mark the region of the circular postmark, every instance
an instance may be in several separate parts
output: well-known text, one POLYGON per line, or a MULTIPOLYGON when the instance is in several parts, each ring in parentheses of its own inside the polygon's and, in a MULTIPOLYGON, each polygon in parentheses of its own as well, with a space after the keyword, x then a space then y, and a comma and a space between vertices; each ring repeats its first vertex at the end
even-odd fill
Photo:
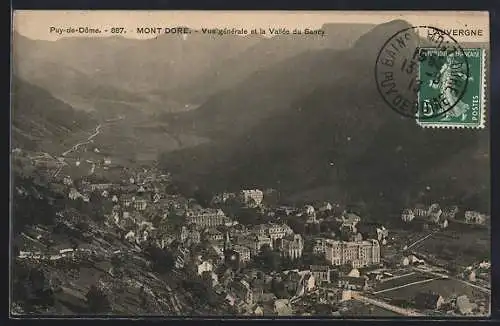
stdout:
POLYGON ((465 94, 469 78, 469 65, 466 53, 454 38, 444 31, 434 27, 426 26, 414 26, 399 31, 390 37, 383 45, 377 56, 375 68, 375 78, 378 91, 388 106, 401 115, 422 120, 435 118, 454 110, 465 94))

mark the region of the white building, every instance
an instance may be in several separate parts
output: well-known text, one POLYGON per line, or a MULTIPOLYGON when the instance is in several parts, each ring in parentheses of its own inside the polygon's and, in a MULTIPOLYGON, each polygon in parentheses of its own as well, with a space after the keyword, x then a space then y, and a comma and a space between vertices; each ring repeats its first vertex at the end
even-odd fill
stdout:
POLYGON ((313 223, 317 222, 316 217, 316 212, 313 206, 309 205, 307 205, 304 207, 304 211, 303 216, 304 214, 307 219, 306 223, 313 223))
POLYGON ((69 199, 74 200, 75 200, 82 197, 81 193, 78 192, 75 188, 71 188, 68 195, 69 199))
POLYGON ((273 241, 277 239, 281 239, 285 237, 285 236, 292 235, 293 231, 288 225, 284 224, 270 224, 267 229, 267 234, 268 232, 269 236, 273 241))
POLYGON ((475 211, 466 211, 464 214, 465 221, 466 223, 482 225, 486 224, 487 219, 488 221, 488 216, 475 211))
POLYGON ((434 223, 438 223, 442 214, 442 211, 439 204, 435 203, 431 205, 430 206, 427 214, 430 221, 434 223))
POLYGON ((290 236, 283 238, 282 247, 281 249, 283 256, 287 257, 293 260, 293 259, 297 259, 301 257, 303 252, 304 247, 304 243, 301 235, 299 234, 295 234, 292 236, 290 236))
POLYGON ((328 202, 326 202, 322 204, 318 209, 319 212, 327 212, 333 210, 333 206, 328 202))
POLYGON ((210 209, 205 209, 189 210, 185 212, 186 222, 191 223, 201 228, 208 228, 215 227, 220 225, 224 225, 225 221, 226 221, 226 217, 224 213, 221 209, 210 209))
POLYGON ((73 184, 73 181, 70 176, 65 176, 63 180, 63 184, 67 186, 69 186, 73 184))
POLYGON ((328 261, 333 265, 341 265, 349 263, 355 268, 356 268, 379 264, 380 262, 380 246, 378 240, 368 240, 364 241, 347 242, 343 241, 335 241, 328 243, 325 255, 326 260, 328 261))
POLYGON ((412 222, 415 217, 415 215, 413 211, 414 210, 409 209, 404 209, 401 215, 401 220, 406 223, 412 222))
POLYGON ((252 206, 257 206, 261 205, 264 196, 263 191, 256 189, 252 189, 254 190, 241 190, 239 196, 240 196, 240 200, 245 204, 252 206))
POLYGON ((134 242, 136 240, 135 237, 135 233, 133 231, 129 231, 125 236, 125 239, 129 241, 134 242))
POLYGON ((202 275, 205 272, 212 272, 213 270, 213 265, 211 262, 207 261, 203 261, 197 265, 197 271, 198 275, 202 275))
POLYGON ((298 297, 310 292, 314 290, 316 286, 316 280, 313 274, 309 271, 302 271, 304 272, 299 272, 299 275, 301 275, 301 279, 297 288, 296 295, 298 297))
POLYGON ((314 240, 313 249, 313 253, 317 255, 323 255, 326 253, 327 245, 328 243, 332 243, 335 241, 332 239, 322 238, 318 238, 314 240))
POLYGON ((248 247, 241 245, 236 244, 232 246, 232 250, 238 253, 239 255, 240 262, 245 263, 249 262, 251 257, 251 251, 248 247))

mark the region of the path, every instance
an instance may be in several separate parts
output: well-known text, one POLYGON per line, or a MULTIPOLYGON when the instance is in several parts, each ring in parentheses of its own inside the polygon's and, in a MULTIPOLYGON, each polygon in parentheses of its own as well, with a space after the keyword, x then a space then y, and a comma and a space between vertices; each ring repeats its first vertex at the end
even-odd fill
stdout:
MULTIPOLYGON (((85 141, 78 143, 66 151, 62 153, 63 157, 72 152, 77 150, 79 146, 81 146, 92 142, 92 139, 99 135, 103 126, 103 124, 98 124, 95 129, 94 133, 91 134, 85 141)), ((105 120, 104 124, 108 124, 125 119, 125 116, 118 116, 117 118, 105 120)))
POLYGON ((439 231, 434 231, 432 232, 426 236, 418 240, 407 246, 405 250, 409 250, 410 248, 423 241, 427 239, 433 235, 437 232, 439 231))
POLYGON ((378 294, 382 293, 399 289, 419 284, 430 282, 436 280, 443 278, 441 277, 437 277, 435 278, 429 279, 413 282, 390 288, 374 292, 372 293, 374 294, 378 294))
POLYGON ((362 295, 357 292, 353 292, 352 297, 353 299, 364 303, 368 303, 379 307, 396 313, 404 316, 417 317, 426 316, 413 310, 403 308, 392 305, 382 301, 366 297, 362 295))
POLYGON ((62 155, 63 157, 72 152, 77 150, 79 146, 80 146, 91 143, 93 138, 94 138, 98 135, 99 135, 102 125, 100 124, 95 128, 95 132, 87 138, 87 140, 83 142, 78 143, 66 151, 62 153, 62 155))
POLYGON ((416 272, 412 272, 408 273, 391 277, 387 278, 384 278, 380 280, 380 283, 384 283, 388 281, 390 281, 401 278, 406 277, 412 275, 416 274, 414 273, 416 272))
POLYGON ((442 278, 452 279, 480 290, 481 291, 490 294, 491 290, 487 288, 474 284, 459 278, 451 277, 449 275, 440 273, 426 269, 418 268, 415 267, 416 270, 436 276, 438 276, 442 278))
MULTIPOLYGON (((100 134, 103 124, 98 124, 96 127, 94 132, 84 141, 76 144, 61 154, 62 157, 64 157, 68 154, 72 152, 77 150, 80 146, 91 143, 96 136, 100 134)), ((111 123, 125 119, 125 116, 118 116, 117 118, 105 120, 105 124, 111 124, 111 123)), ((53 175, 53 177, 56 177, 61 171, 63 166, 68 164, 67 163, 63 161, 61 166, 58 167, 58 168, 53 175)))

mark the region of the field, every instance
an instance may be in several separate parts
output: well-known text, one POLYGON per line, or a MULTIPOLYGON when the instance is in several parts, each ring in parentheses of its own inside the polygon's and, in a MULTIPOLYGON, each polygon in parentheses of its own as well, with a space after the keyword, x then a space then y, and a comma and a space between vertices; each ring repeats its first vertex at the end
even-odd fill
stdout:
POLYGON ((127 163, 127 161, 137 161, 143 163, 154 161, 157 159, 159 154, 197 145, 208 140, 192 135, 178 135, 170 133, 168 127, 164 125, 154 124, 151 122, 131 122, 126 119, 104 128, 102 133, 95 138, 94 144, 100 149, 102 153, 108 153, 113 157, 113 161, 120 160, 120 163, 127 163))
MULTIPOLYGON (((445 300, 454 297, 462 295, 467 295, 471 301, 479 303, 488 303, 490 300, 490 295, 465 283, 458 280, 450 279, 438 279, 431 281, 400 288, 380 293, 374 295, 379 298, 387 301, 396 300, 412 300, 420 292, 432 292, 439 293, 445 300)), ((385 285, 384 283, 384 288, 388 288, 385 285)), ((429 276, 430 280, 433 277, 429 276)), ((379 290, 382 288, 376 288, 379 290)))
POLYGON ((433 255, 438 259, 445 261, 452 261, 458 265, 463 266, 467 266, 484 259, 489 261, 491 256, 490 249, 490 232, 486 229, 469 229, 465 231, 451 230, 446 230, 435 234, 428 239, 414 246, 412 250, 425 255, 433 255))
MULTIPOLYGON (((380 291, 400 286, 411 283, 425 280, 430 279, 434 278, 433 277, 419 272, 413 272, 413 274, 394 279, 389 280, 387 281, 383 281, 377 284, 374 288, 374 292, 380 291)), ((387 292, 384 293, 390 293, 391 291, 387 292)))

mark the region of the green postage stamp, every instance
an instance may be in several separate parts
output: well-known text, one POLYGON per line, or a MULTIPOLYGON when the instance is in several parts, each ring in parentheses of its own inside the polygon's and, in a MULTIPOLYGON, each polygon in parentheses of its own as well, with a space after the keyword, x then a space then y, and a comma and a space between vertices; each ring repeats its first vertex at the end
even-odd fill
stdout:
POLYGON ((419 111, 417 122, 421 127, 446 128, 484 128, 486 115, 485 108, 485 50, 481 48, 469 48, 463 49, 467 61, 460 61, 457 56, 450 55, 445 51, 441 51, 435 48, 421 48, 427 58, 419 63, 419 73, 420 87, 418 95, 419 111), (436 115, 435 104, 431 101, 438 98, 449 107, 441 114, 436 115), (461 84, 460 91, 450 86, 450 79, 455 84, 461 84))

